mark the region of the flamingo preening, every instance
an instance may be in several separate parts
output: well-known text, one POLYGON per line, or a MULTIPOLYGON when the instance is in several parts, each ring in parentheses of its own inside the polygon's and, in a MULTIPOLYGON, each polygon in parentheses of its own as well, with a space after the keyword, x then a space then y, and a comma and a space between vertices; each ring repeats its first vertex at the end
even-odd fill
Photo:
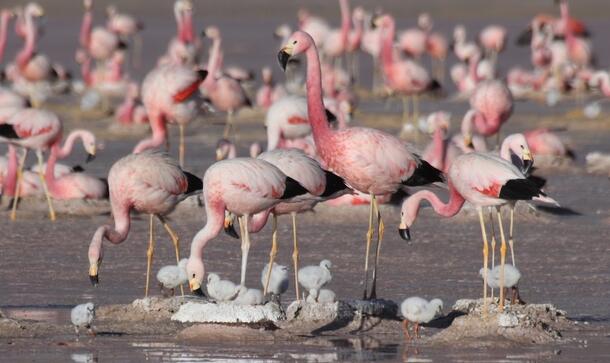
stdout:
POLYGON ((181 169, 177 162, 164 153, 149 151, 145 151, 138 154, 131 154, 117 161, 111 168, 108 175, 108 181, 110 201, 114 223, 114 228, 109 225, 100 226, 94 234, 89 247, 88 257, 89 261, 89 276, 91 283, 96 286, 99 282, 98 270, 103 258, 103 240, 106 239, 114 244, 120 244, 126 239, 130 228, 130 211, 133 209, 140 212, 149 214, 149 244, 147 252, 147 269, 145 295, 148 296, 151 265, 154 251, 154 216, 158 218, 168 233, 174 245, 177 264, 180 260, 179 249, 179 240, 177 235, 169 225, 164 217, 174 209, 178 203, 188 196, 201 190, 202 186, 201 179, 181 169))
POLYGON ((317 48, 311 36, 305 32, 297 31, 290 38, 288 42, 279 52, 278 59, 284 70, 290 58, 304 53, 307 61, 307 79, 306 83, 308 114, 317 151, 323 167, 344 179, 347 185, 356 190, 370 195, 371 199, 365 263, 365 298, 376 298, 376 269, 384 227, 378 205, 375 199, 377 195, 393 193, 405 186, 414 186, 443 181, 442 173, 410 151, 407 145, 394 136, 375 129, 359 127, 348 128, 340 130, 332 130, 329 125, 322 99, 321 71, 317 48), (378 231, 378 239, 370 296, 368 292, 368 259, 373 233, 373 211, 379 220, 378 231))

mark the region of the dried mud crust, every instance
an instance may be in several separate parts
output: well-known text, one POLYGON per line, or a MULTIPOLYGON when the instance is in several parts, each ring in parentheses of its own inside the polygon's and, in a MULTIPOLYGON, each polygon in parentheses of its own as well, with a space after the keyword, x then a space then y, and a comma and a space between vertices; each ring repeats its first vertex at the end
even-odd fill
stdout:
MULTIPOLYGON (((464 299, 456 301, 451 312, 444 318, 436 320, 451 319, 449 326, 438 333, 426 339, 424 343, 434 345, 453 344, 459 341, 461 345, 479 347, 501 344, 509 345, 518 344, 547 344, 563 342, 562 332, 576 328, 576 324, 567 318, 566 312, 561 310, 550 304, 507 305, 503 312, 499 312, 495 302, 489 304, 489 312, 484 316, 483 311, 482 299, 475 300, 464 299)), ((433 321, 430 325, 435 325, 433 321)))

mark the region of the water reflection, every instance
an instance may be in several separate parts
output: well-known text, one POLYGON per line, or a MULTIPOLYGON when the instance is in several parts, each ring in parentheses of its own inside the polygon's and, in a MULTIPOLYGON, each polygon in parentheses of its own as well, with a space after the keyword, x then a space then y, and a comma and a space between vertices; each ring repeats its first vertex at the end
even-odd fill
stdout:
POLYGON ((71 356, 72 361, 76 363, 91 363, 98 362, 97 354, 91 353, 72 353, 71 356))

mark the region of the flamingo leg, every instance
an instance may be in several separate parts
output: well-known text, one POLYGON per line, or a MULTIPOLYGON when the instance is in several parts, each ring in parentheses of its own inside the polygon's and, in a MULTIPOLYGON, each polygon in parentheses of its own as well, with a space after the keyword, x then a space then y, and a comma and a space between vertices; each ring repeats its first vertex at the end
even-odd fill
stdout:
MULTIPOLYGON (((271 275, 273 263, 277 254, 278 247, 277 246, 277 217, 275 213, 273 213, 272 226, 272 247, 269 256, 269 267, 266 275, 264 287, 263 292, 263 296, 266 296, 271 275)), ((297 301, 298 299, 298 292, 297 294, 297 301)))
POLYGON ((44 192, 45 194, 49 209, 49 217, 51 221, 55 221, 56 217, 51 198, 45 178, 43 170, 43 156, 41 150, 37 150, 36 152, 38 160, 39 168, 39 172, 38 172, 44 192))
POLYGON ((510 208, 510 217, 509 238, 509 244, 511 252, 511 259, 513 266, 517 266, 515 265, 514 244, 513 230, 514 228, 514 218, 515 204, 512 204, 510 208))
POLYGON ((299 300, 299 294, 300 294, 299 290, 298 277, 299 255, 297 235, 296 212, 292 212, 291 215, 292 220, 293 240, 293 252, 292 257, 294 266, 295 280, 295 286, 297 301, 299 300))
POLYGON ((246 273, 248 257, 249 250, 250 246, 250 242, 248 226, 248 220, 249 216, 245 213, 241 218, 243 221, 242 248, 241 246, 242 252, 242 259, 241 274, 240 285, 245 286, 246 273))
POLYGON ((402 117, 403 121, 403 126, 407 124, 409 121, 409 97, 407 96, 403 96, 402 99, 403 109, 403 113, 402 117))
POLYGON ((409 321, 406 319, 404 319, 403 322, 403 330, 406 340, 410 340, 411 338, 410 334, 409 333, 408 327, 409 325, 409 321))
POLYGON ((418 340, 420 337, 419 331, 419 327, 420 327, 418 322, 415 323, 415 328, 414 333, 415 331, 415 336, 418 340))
POLYGON ((149 286, 152 261, 153 256, 154 252, 154 215, 150 213, 149 218, 149 245, 147 251, 147 269, 146 280, 145 293, 145 297, 148 297, 149 286))
POLYGON ((506 242, 504 234, 500 211, 498 206, 497 208, 498 212, 497 214, 498 216, 498 222, 500 233, 501 238, 500 259, 500 281, 499 285, 500 293, 500 297, 499 310, 502 311, 504 307, 504 300, 505 296, 504 291, 504 277, 505 279, 504 271, 506 251, 506 242))
MULTIPOLYGON (((174 246, 177 265, 180 261, 179 241, 179 238, 175 232, 162 216, 157 215, 157 217, 162 224, 165 229, 170 237, 174 246)), ((181 295, 184 296, 184 289, 182 285, 180 285, 181 295)))
POLYGON ((10 219, 15 222, 16 218, 16 212, 21 191, 21 187, 23 176, 23 170, 28 151, 28 149, 23 149, 23 154, 19 161, 17 176, 16 182, 15 193, 13 197, 12 210, 11 209, 10 219))
MULTIPOLYGON (((493 269, 495 266, 495 249, 496 245, 495 230, 493 218, 492 214, 492 210, 490 208, 489 213, 489 220, 491 231, 491 268, 493 269)), ((494 292, 493 288, 490 289, 491 293, 491 298, 493 302, 494 296, 494 292)))
POLYGON ((418 134, 419 132, 418 124, 419 114, 419 95, 415 93, 412 97, 413 101, 413 106, 412 123, 416 133, 418 134))
POLYGON ((377 272, 376 272, 380 254, 381 246, 382 241, 385 227, 383 222, 379 208, 378 202, 375 198, 373 200, 374 213, 377 215, 378 229, 378 237, 376 249, 375 259, 373 271, 372 284, 371 292, 369 296, 370 299, 376 299, 376 282, 377 272))
POLYGON ((226 139, 228 139, 231 132, 233 128, 233 110, 229 110, 227 113, 227 118, 225 128, 223 133, 223 137, 226 139))
POLYGON ((184 125, 180 124, 179 127, 180 134, 178 135, 180 136, 179 143, 179 164, 182 169, 184 166, 185 152, 184 131, 184 125))
POLYGON ((364 276, 364 293, 363 298, 366 299, 368 290, 368 274, 369 256, 371 244, 373 233, 373 203, 375 196, 372 194, 370 194, 371 201, 370 203, 369 224, 369 228, 366 235, 367 242, 366 247, 365 257, 364 276))
POLYGON ((483 278, 483 282, 484 286, 483 291, 484 307, 483 314, 486 315, 488 310, 487 291, 487 284, 488 278, 487 274, 488 264, 488 256, 489 252, 488 248, 488 243, 485 226, 483 215, 482 206, 477 208, 479 216, 483 242, 483 265, 484 269, 483 278))

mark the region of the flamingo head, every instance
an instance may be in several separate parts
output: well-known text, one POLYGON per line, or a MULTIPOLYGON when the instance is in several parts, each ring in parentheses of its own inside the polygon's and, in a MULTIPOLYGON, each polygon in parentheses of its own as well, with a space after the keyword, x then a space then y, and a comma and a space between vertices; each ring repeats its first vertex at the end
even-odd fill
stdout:
POLYGON ((282 48, 278 54, 278 60, 283 70, 285 70, 289 60, 294 57, 308 50, 314 43, 314 42, 311 36, 305 32, 301 31, 297 31, 291 35, 286 45, 282 48))
POLYGON ((406 241, 410 241, 411 239, 410 228, 413 224, 417 216, 418 211, 419 207, 419 202, 411 198, 407 198, 403 203, 401 207, 400 221, 399 228, 399 234, 402 239, 406 241))
POLYGON ((451 114, 447 112, 440 111, 434 112, 427 116, 427 124, 429 133, 433 133, 436 129, 441 129, 445 135, 449 128, 450 124, 451 114))
POLYGON ((418 17, 417 23, 419 28, 427 32, 431 30, 433 26, 433 22, 431 17, 429 13, 421 13, 418 17))
POLYGON ((89 269, 89 277, 90 281, 93 286, 97 286, 99 282, 98 274, 99 266, 101 265, 103 257, 103 252, 102 241, 106 232, 111 227, 107 226, 102 226, 97 230, 92 239, 88 252, 88 258, 90 266, 89 269))
POLYGON ((214 26, 209 26, 204 30, 203 35, 206 37, 212 39, 216 39, 220 38, 220 31, 218 27, 214 26))
POLYGON ((230 236, 236 239, 240 238, 236 231, 234 227, 234 222, 235 216, 232 212, 225 211, 224 228, 225 233, 230 236))
POLYGON ((361 22, 365 20, 366 14, 365 9, 360 6, 358 6, 354 8, 352 16, 354 21, 357 22, 361 22))
POLYGON ((196 295, 201 296, 205 296, 201 288, 203 281, 204 271, 205 273, 203 262, 201 258, 191 256, 188 260, 186 267, 187 275, 189 278, 189 287, 191 291, 196 295))
POLYGON ((30 14, 33 17, 40 17, 44 16, 44 10, 38 3, 32 2, 26 6, 25 11, 26 14, 30 14))
POLYGON ((394 19, 388 14, 379 14, 374 16, 371 20, 371 24, 373 28, 375 28, 386 29, 394 24, 394 19))
POLYGON ((98 147, 95 135, 92 133, 88 131, 84 131, 83 134, 82 138, 83 146, 87 154, 87 157, 86 162, 90 162, 91 161, 95 158, 97 149, 98 147))
MULTIPOLYGON (((216 152, 216 161, 224 160, 225 159, 230 158, 231 151, 234 151, 234 145, 229 140, 222 138, 224 139, 220 139, 217 143, 216 152)), ((232 156, 235 157, 235 155, 232 156)))
POLYGON ((506 137, 501 146, 500 153, 502 158, 515 164, 521 166, 521 170, 524 174, 528 173, 533 165, 534 160, 526 138, 522 133, 516 133, 506 137))

